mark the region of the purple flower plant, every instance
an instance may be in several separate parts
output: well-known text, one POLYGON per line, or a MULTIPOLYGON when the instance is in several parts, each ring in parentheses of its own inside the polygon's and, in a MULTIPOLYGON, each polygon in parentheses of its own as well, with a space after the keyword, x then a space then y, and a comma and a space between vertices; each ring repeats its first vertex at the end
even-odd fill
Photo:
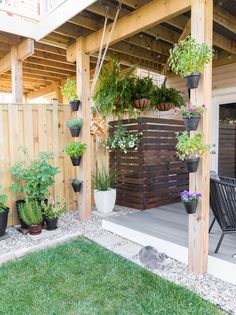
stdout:
POLYGON ((189 191, 185 190, 181 192, 180 195, 182 202, 186 202, 195 200, 196 201, 200 201, 198 200, 202 197, 201 193, 190 193, 189 191))

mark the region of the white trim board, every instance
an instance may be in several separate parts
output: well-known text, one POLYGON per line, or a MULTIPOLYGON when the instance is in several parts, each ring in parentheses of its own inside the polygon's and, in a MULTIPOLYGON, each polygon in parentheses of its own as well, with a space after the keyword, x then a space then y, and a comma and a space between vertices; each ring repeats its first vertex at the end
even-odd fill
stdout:
MULTIPOLYGON (((108 220, 104 219, 102 222, 102 228, 127 239, 144 246, 150 245, 155 247, 162 252, 165 252, 168 256, 186 264, 188 263, 188 248, 153 236, 134 230, 112 222, 108 220)), ((215 257, 208 255, 208 273, 222 280, 230 283, 236 285, 236 264, 231 263, 215 257)))

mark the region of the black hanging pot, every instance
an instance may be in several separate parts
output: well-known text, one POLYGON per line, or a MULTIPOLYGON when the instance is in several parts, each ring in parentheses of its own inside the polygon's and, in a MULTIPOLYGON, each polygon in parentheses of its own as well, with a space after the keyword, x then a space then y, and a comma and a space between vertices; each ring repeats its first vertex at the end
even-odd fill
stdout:
POLYGON ((74 192, 80 192, 82 183, 80 182, 81 183, 76 183, 72 182, 71 184, 73 188, 74 192))
POLYGON ((81 161, 81 157, 82 159, 81 155, 80 157, 71 157, 71 159, 73 166, 79 166, 81 161))
POLYGON ((70 128, 70 130, 72 137, 79 137, 81 128, 70 128))
POLYGON ((188 131, 193 131, 197 130, 200 119, 201 116, 199 115, 194 115, 196 116, 187 117, 183 117, 184 124, 185 126, 185 130, 188 131))
POLYGON ((2 237, 5 233, 7 225, 9 210, 10 209, 6 207, 5 211, 0 213, 0 237, 2 237))
POLYGON ((28 225, 21 219, 20 214, 20 205, 23 205, 25 202, 25 200, 17 200, 16 203, 16 207, 18 216, 20 221, 21 227, 23 229, 28 229, 28 225))
POLYGON ((196 200, 188 200, 190 201, 186 201, 182 202, 184 206, 187 213, 188 214, 194 214, 196 211, 198 203, 196 200))
POLYGON ((187 88, 190 89, 194 89, 198 87, 198 85, 201 73, 199 72, 193 72, 189 75, 185 75, 184 78, 186 82, 187 88))
POLYGON ((197 171, 199 162, 199 158, 194 158, 196 159, 186 159, 185 161, 185 165, 189 173, 195 173, 197 171))
POLYGON ((45 222, 46 220, 47 230, 53 230, 57 229, 58 218, 51 219, 47 219, 46 217, 45 222))
POLYGON ((70 101, 71 110, 74 111, 78 111, 80 103, 80 100, 76 100, 74 101, 70 101))

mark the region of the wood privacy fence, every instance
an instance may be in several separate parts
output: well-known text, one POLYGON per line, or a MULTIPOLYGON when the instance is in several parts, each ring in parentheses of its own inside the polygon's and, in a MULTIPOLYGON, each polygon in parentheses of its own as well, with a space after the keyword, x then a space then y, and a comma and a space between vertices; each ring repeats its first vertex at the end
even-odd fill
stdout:
MULTIPOLYGON (((170 204, 179 201, 179 193, 188 187, 189 177, 182 162, 176 156, 176 152, 175 148, 176 142, 176 132, 180 131, 184 131, 183 122, 179 120, 165 119, 146 117, 141 117, 137 119, 122 120, 122 124, 132 133, 142 132, 143 136, 140 139, 140 143, 137 151, 131 150, 126 154, 119 151, 110 153, 110 167, 114 168, 119 179, 120 183, 117 190, 117 204, 142 210, 167 204, 170 204)), ((110 130, 111 134, 114 132, 114 127, 118 122, 112 121, 110 130)))
POLYGON ((12 184, 12 180, 10 172, 10 168, 18 161, 23 158, 22 153, 18 150, 21 145, 27 147, 30 157, 37 157, 39 152, 54 152, 54 157, 50 162, 55 166, 59 166, 60 172, 56 177, 55 185, 51 189, 50 194, 52 198, 64 199, 67 204, 67 208, 71 209, 75 208, 77 199, 68 179, 75 177, 75 169, 72 165, 69 157, 63 152, 65 145, 73 140, 66 125, 67 120, 74 115, 71 111, 69 105, 58 105, 55 101, 51 104, 26 104, 22 105, 12 104, 0 104, 0 184, 10 199, 8 203, 10 207, 9 221, 9 225, 18 223, 18 219, 15 208, 15 200, 21 198, 20 194, 14 194, 9 192, 8 188, 12 184))

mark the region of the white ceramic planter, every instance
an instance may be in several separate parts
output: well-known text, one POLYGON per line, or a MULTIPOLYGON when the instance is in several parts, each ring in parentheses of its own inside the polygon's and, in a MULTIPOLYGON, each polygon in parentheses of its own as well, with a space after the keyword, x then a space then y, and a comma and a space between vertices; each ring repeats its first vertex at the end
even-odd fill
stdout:
POLYGON ((115 204, 116 198, 116 189, 110 189, 107 191, 102 191, 94 190, 94 198, 96 207, 99 212, 106 214, 112 212, 113 209, 115 204))

